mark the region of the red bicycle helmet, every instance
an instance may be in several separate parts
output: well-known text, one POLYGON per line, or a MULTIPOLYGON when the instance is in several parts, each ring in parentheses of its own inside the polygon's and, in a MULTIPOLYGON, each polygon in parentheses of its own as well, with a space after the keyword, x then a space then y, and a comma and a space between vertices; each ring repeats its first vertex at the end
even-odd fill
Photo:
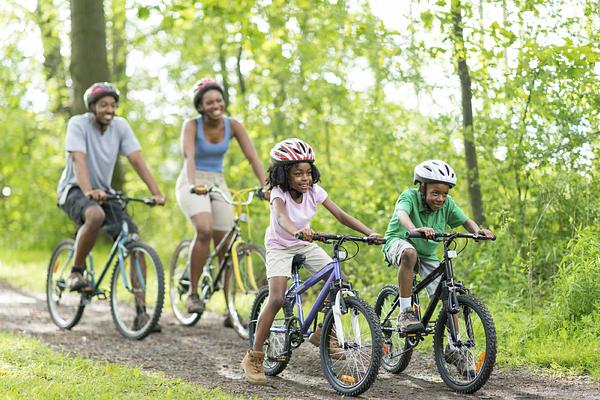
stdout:
POLYGON ((83 96, 84 103, 89 110, 91 104, 98 100, 100 98, 108 95, 112 96, 118 103, 120 97, 120 93, 111 83, 107 82, 98 82, 91 85, 85 92, 83 96))
POLYGON ((310 145, 302 140, 297 138, 288 138, 278 143, 271 149, 270 154, 271 159, 275 162, 283 163, 290 162, 315 162, 315 155, 314 151, 310 145))
POLYGON ((222 87, 215 81, 211 79, 205 78, 196 83, 193 90, 193 96, 192 94, 194 108, 197 110, 202 97, 207 91, 212 90, 218 90, 224 97, 224 92, 222 87))

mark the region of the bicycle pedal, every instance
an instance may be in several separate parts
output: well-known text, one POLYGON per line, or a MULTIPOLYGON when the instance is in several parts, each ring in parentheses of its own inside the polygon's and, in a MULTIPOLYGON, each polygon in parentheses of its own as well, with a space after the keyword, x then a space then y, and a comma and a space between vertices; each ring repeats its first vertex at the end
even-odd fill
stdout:
POLYGON ((90 286, 87 286, 83 288, 82 287, 81 292, 88 293, 92 293, 94 289, 94 288, 90 286))
POLYGON ((287 361, 286 357, 276 357, 275 360, 277 362, 283 362, 287 361))
POLYGON ((107 300, 107 296, 106 296, 105 292, 101 292, 97 293, 97 296, 99 300, 107 300))

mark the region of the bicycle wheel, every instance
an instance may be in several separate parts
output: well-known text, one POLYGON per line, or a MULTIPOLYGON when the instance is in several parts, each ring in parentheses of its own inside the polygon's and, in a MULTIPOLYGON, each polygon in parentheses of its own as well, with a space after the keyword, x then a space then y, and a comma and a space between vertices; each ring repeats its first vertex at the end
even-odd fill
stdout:
POLYGON ((245 339, 249 339, 248 326, 248 322, 250 318, 252 299, 256 297, 259 289, 267 284, 265 254, 264 250, 259 246, 247 243, 242 243, 237 248, 239 267, 241 283, 237 278, 232 264, 228 265, 225 272, 224 283, 224 291, 227 308, 229 323, 241 338, 245 339))
POLYGON ((397 326, 398 317, 401 311, 398 301, 398 290, 397 286, 391 285, 386 285, 380 292, 376 301, 374 310, 380 322, 382 331, 383 341, 383 351, 382 362, 384 369, 392 373, 397 374, 406 369, 410 362, 412 356, 414 344, 409 338, 400 336, 397 326), (385 319, 388 314, 389 318, 385 319))
POLYGON ((434 355, 437 367, 444 382, 453 390, 460 393, 471 394, 480 389, 487 381, 493 369, 496 355, 496 334, 493 320, 485 305, 470 295, 468 296, 458 296, 459 312, 452 317, 448 312, 447 307, 443 307, 436 323, 434 341, 434 355), (458 330, 458 339, 454 344, 449 343, 448 323, 449 319, 453 320, 458 330))
POLYGON ((321 334, 320 351, 321 365, 327 380, 338 393, 348 396, 356 396, 367 390, 375 380, 379 370, 382 354, 381 326, 372 308, 363 300, 353 297, 345 297, 344 301, 347 309, 345 313, 340 315, 342 332, 338 332, 334 320, 333 308, 326 315, 324 319, 321 334))
MULTIPOLYGON (((288 362, 284 358, 287 350, 286 339, 286 323, 292 315, 290 307, 282 307, 275 317, 269 335, 265 341, 264 346, 264 350, 265 356, 263 364, 263 369, 266 375, 273 376, 277 375, 283 371, 286 367, 288 362)), ((262 310, 267 304, 269 292, 268 287, 263 287, 258 293, 252 307, 249 324, 249 337, 250 347, 253 348, 255 332, 258 319, 262 310)))
POLYGON ((70 239, 61 242, 54 248, 48 267, 46 289, 46 293, 48 309, 52 320, 59 327, 63 329, 70 329, 78 323, 83 313, 85 306, 80 292, 71 292, 68 287, 67 280, 71 270, 74 254, 74 240, 70 239))
POLYGON ((133 339, 142 339, 150 333, 160 318, 164 299, 164 278, 162 264, 155 250, 145 243, 139 242, 130 242, 125 245, 127 250, 122 268, 118 260, 112 273, 110 301, 113 320, 118 330, 123 336, 133 339))
POLYGON ((190 287, 189 255, 190 247, 192 240, 187 238, 180 241, 171 258, 169 269, 169 291, 171 306, 177 320, 182 324, 186 326, 194 326, 199 320, 202 314, 194 313, 188 313, 184 303, 190 287))

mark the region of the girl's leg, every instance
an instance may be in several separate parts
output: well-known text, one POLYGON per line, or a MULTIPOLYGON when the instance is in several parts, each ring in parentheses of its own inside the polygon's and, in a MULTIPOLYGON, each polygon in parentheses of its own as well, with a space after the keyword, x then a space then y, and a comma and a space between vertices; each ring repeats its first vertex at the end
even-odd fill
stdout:
POLYGON ((274 319, 279 310, 283 307, 285 300, 285 292, 287 288, 287 282, 288 278, 284 276, 277 276, 269 279, 269 299, 264 309, 262 310, 257 323, 255 338, 252 350, 258 352, 263 352, 264 343, 269 334, 274 319))

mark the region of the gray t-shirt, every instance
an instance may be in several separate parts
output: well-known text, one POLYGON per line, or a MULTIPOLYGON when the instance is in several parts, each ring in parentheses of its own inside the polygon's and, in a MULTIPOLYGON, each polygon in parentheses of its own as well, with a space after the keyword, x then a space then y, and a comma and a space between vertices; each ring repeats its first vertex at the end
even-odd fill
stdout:
POLYGON ((119 153, 126 156, 136 151, 140 151, 141 147, 131 128, 125 119, 121 117, 115 117, 103 134, 93 123, 93 115, 89 113, 72 116, 68 123, 66 138, 66 164, 57 187, 58 205, 64 204, 69 189, 77 184, 70 152, 77 151, 85 153, 88 169, 90 185, 94 189, 101 189, 105 191, 112 191, 111 184, 114 169, 119 153))

